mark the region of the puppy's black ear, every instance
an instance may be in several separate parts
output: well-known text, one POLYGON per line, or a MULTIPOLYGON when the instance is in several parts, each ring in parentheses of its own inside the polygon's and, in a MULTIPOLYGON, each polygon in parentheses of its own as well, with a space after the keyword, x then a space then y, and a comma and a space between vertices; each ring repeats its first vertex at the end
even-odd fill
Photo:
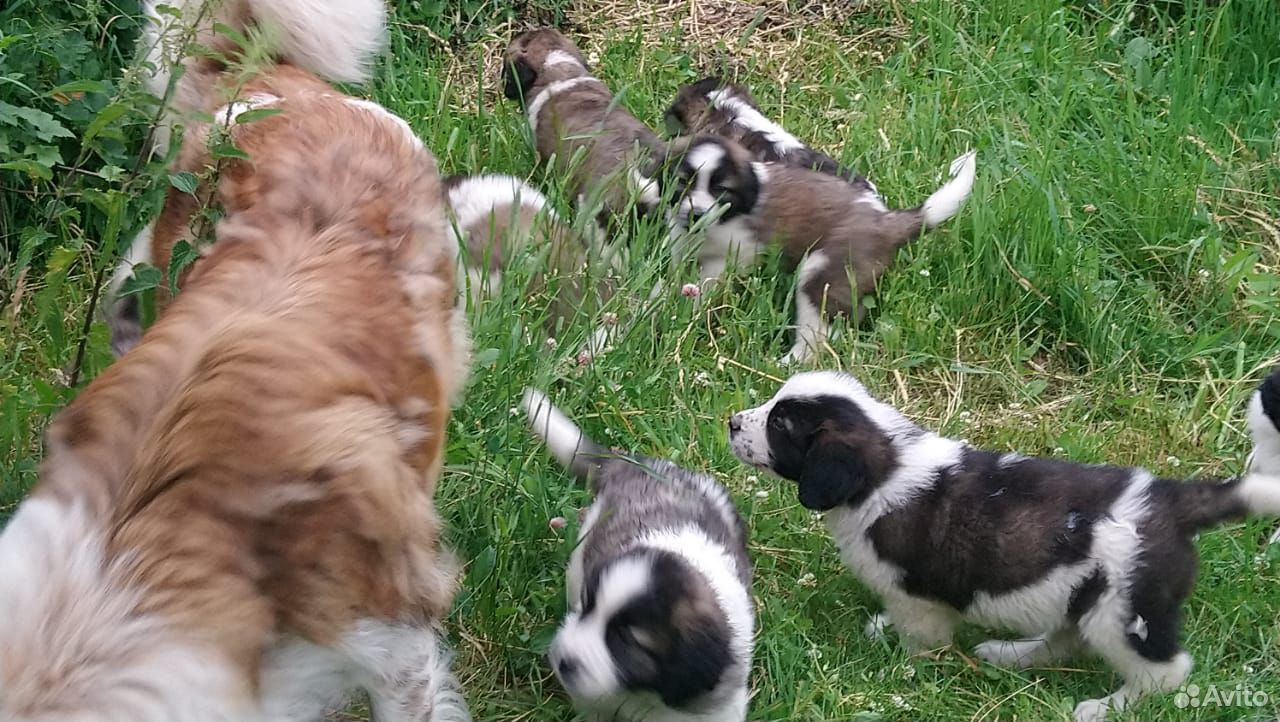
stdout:
POLYGON ((739 167, 739 177, 732 201, 732 205, 734 214, 746 214, 752 212, 759 199, 760 191, 760 185, 754 164, 746 163, 739 167))
POLYGON ((678 103, 669 107, 664 116, 664 129, 669 137, 676 137, 685 131, 685 122, 677 106, 678 103))
POLYGON ((798 482, 800 502, 805 508, 816 511, 826 511, 846 502, 866 487, 870 480, 868 467, 857 450, 851 445, 828 432, 820 432, 807 453, 798 482))
POLYGON ((531 88, 536 81, 537 73, 531 65, 522 57, 517 57, 504 65, 504 94, 507 99, 514 100, 523 100, 527 89, 531 88))
POLYGON ((665 705, 680 709, 698 697, 714 690, 731 661, 729 646, 729 630, 720 616, 698 615, 697 624, 681 625, 680 635, 667 659, 666 665, 656 689, 665 705))

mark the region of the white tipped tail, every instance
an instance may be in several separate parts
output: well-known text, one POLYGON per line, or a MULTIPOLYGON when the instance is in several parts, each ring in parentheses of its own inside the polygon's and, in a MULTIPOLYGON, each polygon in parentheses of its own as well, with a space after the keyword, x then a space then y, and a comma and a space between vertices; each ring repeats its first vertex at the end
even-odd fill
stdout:
MULTIPOLYGON (((195 46, 221 47, 231 41, 213 30, 219 22, 244 35, 250 26, 262 29, 274 57, 332 81, 360 83, 368 79, 374 59, 385 45, 386 8, 382 0, 146 0, 144 7, 147 21, 138 40, 146 61, 144 83, 148 91, 157 97, 165 97, 174 66, 187 63, 187 73, 182 76, 169 100, 171 109, 181 114, 204 110, 218 73, 198 69, 188 59, 195 46)), ((165 117, 157 128, 153 150, 167 149, 173 118, 165 117)))
POLYGON ((251 24, 263 28, 274 45, 273 52, 283 60, 332 81, 363 82, 367 80, 373 60, 385 44, 386 8, 382 0, 224 0, 217 2, 202 0, 148 0, 145 5, 148 22, 141 39, 147 51, 148 59, 156 65, 157 76, 149 84, 153 91, 163 92, 168 76, 168 68, 181 60, 183 30, 198 22, 200 31, 211 30, 216 22, 221 22, 241 33, 251 24))
POLYGON ((976 170, 976 151, 970 151, 952 161, 950 168, 950 179, 926 200, 921 209, 924 224, 929 228, 933 228, 956 214, 970 194, 975 180, 976 170))
POLYGON ((347 82, 365 82, 368 78, 374 57, 381 51, 385 41, 386 8, 382 0, 250 0, 251 13, 259 23, 277 32, 278 52, 287 61, 332 81, 347 82))
POLYGON ((552 404, 545 394, 535 389, 526 388, 522 400, 522 406, 528 417, 533 432, 541 438, 557 461, 581 478, 587 479, 597 460, 605 453, 604 449, 586 437, 578 426, 552 404))

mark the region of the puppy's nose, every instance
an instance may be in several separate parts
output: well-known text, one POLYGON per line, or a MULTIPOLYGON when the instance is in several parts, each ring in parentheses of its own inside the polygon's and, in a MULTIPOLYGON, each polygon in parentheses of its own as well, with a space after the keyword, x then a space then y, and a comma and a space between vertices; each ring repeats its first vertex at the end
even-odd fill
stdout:
POLYGON ((730 417, 729 422, 728 422, 730 433, 736 433, 742 430, 742 423, 741 414, 735 414, 730 417))
POLYGON ((557 661, 556 666, 557 673, 561 678, 566 680, 575 675, 579 668, 578 663, 572 659, 567 657, 563 657, 557 661))

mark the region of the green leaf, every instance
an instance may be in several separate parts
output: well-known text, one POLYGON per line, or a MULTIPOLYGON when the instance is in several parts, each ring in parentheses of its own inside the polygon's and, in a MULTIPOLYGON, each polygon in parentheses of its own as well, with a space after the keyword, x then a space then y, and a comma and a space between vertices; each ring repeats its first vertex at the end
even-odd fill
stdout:
POLYGON ((13 105, 0 100, 0 124, 17 126, 21 120, 31 127, 34 133, 40 140, 48 142, 58 137, 70 138, 74 135, 50 114, 37 108, 13 105))
POLYGON ((238 148, 232 143, 228 142, 224 142, 216 145, 210 149, 211 156, 216 159, 219 158, 225 158, 249 160, 250 156, 242 150, 238 148))
POLYGON ((103 82, 94 80, 76 80, 58 86, 47 92, 46 97, 56 98, 60 96, 67 96, 73 93, 96 93, 105 94, 107 90, 103 82))
POLYGON ((232 40, 242 48, 246 48, 250 46, 250 42, 241 32, 230 26, 221 22, 215 22, 213 28, 216 33, 232 40))
POLYGON ((87 142, 91 140, 104 130, 110 124, 120 117, 129 110, 129 106, 123 102, 118 101, 105 107, 89 125, 86 130, 84 136, 84 141, 87 142))
POLYGON ((133 275, 126 280, 117 295, 121 298, 141 293, 157 287, 161 281, 161 274, 158 268, 145 263, 138 263, 133 266, 132 271, 133 275))
POLYGON ((177 280, 183 270, 187 268, 199 258, 199 251, 185 240, 180 240, 173 246, 168 270, 169 288, 171 295, 177 295, 177 280))
POLYGON ((190 194, 194 194, 198 187, 199 183, 199 179, 192 173, 188 171, 181 171, 169 175, 168 179, 171 186, 184 193, 190 194))
POLYGON ((19 160, 0 163, 0 170, 13 170, 25 173, 30 177, 37 178, 47 181, 52 180, 52 172, 50 167, 42 165, 30 160, 22 159, 19 160))
POLYGON ((473 366, 478 367, 488 366, 496 362, 499 357, 500 353, 499 349, 495 348, 487 348, 477 352, 473 358, 473 366))
POLYGON ((468 587, 475 588, 485 581, 492 572, 496 565, 496 549, 491 545, 485 548, 474 560, 467 571, 468 587))
POLYGON ((78 254, 76 250, 64 246, 58 248, 52 253, 46 266, 46 279, 55 274, 62 274, 68 269, 78 254))
POLYGON ((1136 68, 1146 60, 1154 55, 1154 49, 1149 40, 1142 36, 1136 36, 1126 46, 1124 53, 1125 63, 1131 67, 1136 68))
POLYGON ((235 119, 235 124, 240 124, 251 123, 260 120, 282 113, 284 109, 269 107, 258 108, 245 111, 238 114, 235 119))

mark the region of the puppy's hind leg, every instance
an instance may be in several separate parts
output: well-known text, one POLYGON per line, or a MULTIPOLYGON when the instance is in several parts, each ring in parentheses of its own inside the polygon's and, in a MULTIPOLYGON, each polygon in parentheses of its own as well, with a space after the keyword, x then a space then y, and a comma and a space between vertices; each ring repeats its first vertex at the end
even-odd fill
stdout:
POLYGON ((450 653, 439 629, 432 624, 398 623, 376 620, 363 620, 343 640, 344 649, 363 673, 361 682, 369 692, 372 704, 373 719, 379 722, 471 722, 471 716, 457 680, 450 669, 450 653))
POLYGON ((795 293, 796 319, 796 339, 792 348, 779 362, 783 365, 805 362, 812 358, 826 341, 829 334, 827 315, 852 310, 846 299, 850 298, 848 280, 844 274, 839 274, 840 278, 826 272, 831 263, 830 255, 821 251, 813 251, 802 260, 798 269, 795 293))
POLYGON ((1077 654, 1081 645, 1078 633, 1074 627, 1067 627, 1044 636, 1019 640, 989 640, 976 646, 974 650, 975 655, 995 665, 1016 668, 1025 668, 1043 665, 1071 658, 1077 654))
POLYGON ((1077 705, 1074 715, 1075 722, 1100 722, 1111 712, 1119 713, 1132 703, 1152 692, 1173 692, 1185 682, 1193 666, 1191 656, 1182 650, 1178 642, 1178 620, 1176 606, 1157 612, 1151 609, 1135 611, 1120 608, 1123 603, 1116 599, 1112 604, 1104 604, 1080 619, 1080 632, 1085 641, 1117 671, 1123 676, 1124 683, 1119 690, 1103 698, 1082 701, 1077 705))

